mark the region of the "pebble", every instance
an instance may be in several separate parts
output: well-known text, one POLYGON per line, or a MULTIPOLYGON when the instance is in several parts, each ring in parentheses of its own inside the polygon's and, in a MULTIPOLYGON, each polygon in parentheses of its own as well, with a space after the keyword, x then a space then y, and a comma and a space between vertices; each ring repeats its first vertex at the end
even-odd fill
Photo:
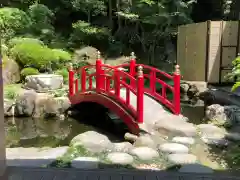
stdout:
POLYGON ((137 147, 133 149, 132 148, 131 154, 137 156, 139 159, 144 160, 151 160, 155 158, 159 157, 159 155, 157 151, 151 148, 147 147, 137 147))
POLYGON ((174 142, 184 144, 191 145, 195 143, 195 142, 194 138, 190 137, 182 137, 178 136, 176 137, 175 137, 171 140, 174 142))
POLYGON ((169 154, 168 156, 168 160, 173 163, 176 164, 192 164, 197 162, 197 157, 195 155, 191 154, 169 154))
POLYGON ((112 153, 111 153, 107 155, 107 159, 113 163, 114 164, 119 164, 124 165, 131 164, 134 160, 134 158, 130 155, 126 153, 114 152, 112 153))
POLYGON ((163 144, 159 146, 159 150, 166 153, 187 153, 189 152, 189 148, 186 146, 182 144, 174 143, 166 143, 164 144, 163 144))

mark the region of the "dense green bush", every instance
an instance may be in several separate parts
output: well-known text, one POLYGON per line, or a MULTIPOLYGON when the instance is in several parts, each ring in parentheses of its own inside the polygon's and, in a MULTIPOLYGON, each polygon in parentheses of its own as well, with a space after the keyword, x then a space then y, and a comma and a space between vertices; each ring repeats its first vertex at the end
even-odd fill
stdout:
POLYGON ((27 68, 22 69, 20 73, 22 81, 23 80, 24 80, 26 76, 31 75, 38 75, 39 73, 39 71, 38 70, 34 68, 29 67, 27 68))
POLYGON ((71 54, 61 49, 51 49, 44 45, 43 42, 37 39, 31 38, 24 38, 18 37, 20 38, 14 38, 9 41, 9 47, 12 47, 10 51, 10 55, 23 67, 33 67, 38 69, 49 66, 50 64, 52 69, 57 69, 62 68, 65 64, 71 60, 71 54))
POLYGON ((64 83, 67 83, 68 81, 68 72, 67 68, 65 68, 55 71, 55 74, 62 75, 64 80, 64 83))
POLYGON ((40 40, 35 38, 21 37, 17 37, 10 39, 8 43, 8 47, 11 48, 12 48, 16 45, 24 43, 29 43, 30 45, 30 43, 34 44, 38 44, 43 46, 45 44, 40 40))
POLYGON ((227 80, 234 81, 235 83, 232 88, 232 91, 235 91, 240 85, 240 56, 237 56, 233 61, 232 63, 233 67, 232 72, 227 74, 225 77, 227 80))
POLYGON ((55 60, 52 64, 52 68, 61 68, 65 65, 66 65, 67 62, 71 61, 71 54, 66 51, 65 51, 61 49, 52 49, 52 51, 54 54, 55 60))
POLYGON ((99 46, 100 48, 104 45, 103 41, 107 42, 110 35, 110 33, 108 29, 106 28, 101 28, 93 26, 89 23, 82 21, 78 21, 72 25, 73 31, 71 35, 69 40, 72 44, 72 46, 76 45, 91 44, 97 46, 95 47, 99 46))
POLYGON ((55 55, 49 47, 43 46, 39 44, 31 43, 22 43, 15 45, 11 50, 11 56, 23 67, 30 66, 38 69, 44 66, 46 67, 48 65, 56 59, 55 55))
POLYGON ((6 7, 4 8, 0 8, 0 29, 1 37, 4 39, 9 39, 15 35, 21 34, 26 32, 29 28, 31 25, 31 20, 25 12, 17 8, 10 8, 6 7))

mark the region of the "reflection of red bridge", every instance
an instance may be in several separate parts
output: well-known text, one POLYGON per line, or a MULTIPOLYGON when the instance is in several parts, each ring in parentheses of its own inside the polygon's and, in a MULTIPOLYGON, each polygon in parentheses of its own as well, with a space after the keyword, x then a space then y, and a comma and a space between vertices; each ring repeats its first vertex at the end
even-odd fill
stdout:
POLYGON ((152 115, 156 113, 154 108, 152 106, 147 95, 151 97, 151 101, 155 100, 161 103, 171 110, 174 114, 179 115, 180 113, 180 75, 179 66, 176 64, 174 75, 170 75, 153 67, 142 64, 136 64, 135 58, 131 58, 130 63, 123 64, 116 66, 112 66, 101 63, 100 54, 99 54, 95 65, 85 66, 73 71, 72 65, 69 70, 69 98, 72 104, 75 105, 84 102, 94 102, 102 105, 108 108, 119 116, 126 124, 130 130, 135 134, 139 132, 139 125, 145 123, 147 117, 143 114, 147 110, 152 115), (157 77, 163 77, 173 81, 175 85, 171 86, 159 78, 157 77), (171 91, 173 95, 173 100, 169 100, 167 97, 167 90, 171 91), (150 82, 149 88, 144 85, 144 78, 148 78, 150 82), (161 84, 161 93, 156 92, 156 85, 157 83, 161 84), (147 106, 147 101, 150 102, 147 106), (80 86, 78 85, 80 80, 80 86))

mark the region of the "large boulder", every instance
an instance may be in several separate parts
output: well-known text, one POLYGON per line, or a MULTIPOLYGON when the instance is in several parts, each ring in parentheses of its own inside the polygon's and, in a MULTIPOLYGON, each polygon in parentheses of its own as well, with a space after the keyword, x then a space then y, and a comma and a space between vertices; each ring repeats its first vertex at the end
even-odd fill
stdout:
POLYGON ((6 117, 10 117, 14 115, 14 101, 12 100, 4 99, 4 116, 6 117))
POLYGON ((74 53, 73 60, 75 63, 82 61, 84 62, 84 61, 88 63, 89 64, 95 64, 97 58, 97 54, 98 50, 96 48, 89 46, 76 50, 74 53))
POLYGON ((240 124, 240 109, 239 107, 234 105, 226 106, 222 106, 218 104, 214 104, 209 106, 206 108, 205 118, 210 121, 212 122, 210 123, 220 126, 222 125, 235 126, 240 124))
POLYGON ((87 132, 80 134, 76 136, 72 139, 70 144, 75 147, 80 146, 87 150, 88 151, 92 153, 99 153, 106 152, 114 150, 114 144, 109 140, 107 136, 94 131, 87 131, 87 132))
POLYGON ((63 76, 54 74, 40 74, 38 75, 30 75, 25 78, 25 88, 32 89, 33 89, 39 92, 47 92, 49 90, 55 90, 63 88, 63 76))
POLYGON ((3 66, 2 70, 3 82, 5 84, 10 84, 15 83, 20 81, 20 69, 18 65, 14 60, 7 58, 6 57, 3 61, 3 66))
POLYGON ((26 91, 17 97, 15 104, 15 116, 32 116, 36 118, 42 117, 50 115, 52 116, 59 115, 63 113, 70 107, 70 103, 67 97, 59 97, 55 98, 51 95, 46 93, 37 93, 33 90, 26 90, 26 91))

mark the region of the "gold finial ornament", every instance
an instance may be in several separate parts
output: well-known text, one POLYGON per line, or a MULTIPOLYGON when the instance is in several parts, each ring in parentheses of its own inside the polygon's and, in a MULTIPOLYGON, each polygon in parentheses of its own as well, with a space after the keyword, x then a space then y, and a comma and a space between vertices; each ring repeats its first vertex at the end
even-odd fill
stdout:
POLYGON ((68 67, 69 71, 73 70, 73 64, 71 63, 70 62, 68 67))
POLYGON ((138 76, 143 76, 143 67, 142 66, 138 66, 138 76))
POLYGON ((179 75, 180 73, 180 66, 179 65, 175 65, 175 74, 179 75))
POLYGON ((100 59, 101 57, 101 55, 100 51, 97 51, 97 59, 100 59))

